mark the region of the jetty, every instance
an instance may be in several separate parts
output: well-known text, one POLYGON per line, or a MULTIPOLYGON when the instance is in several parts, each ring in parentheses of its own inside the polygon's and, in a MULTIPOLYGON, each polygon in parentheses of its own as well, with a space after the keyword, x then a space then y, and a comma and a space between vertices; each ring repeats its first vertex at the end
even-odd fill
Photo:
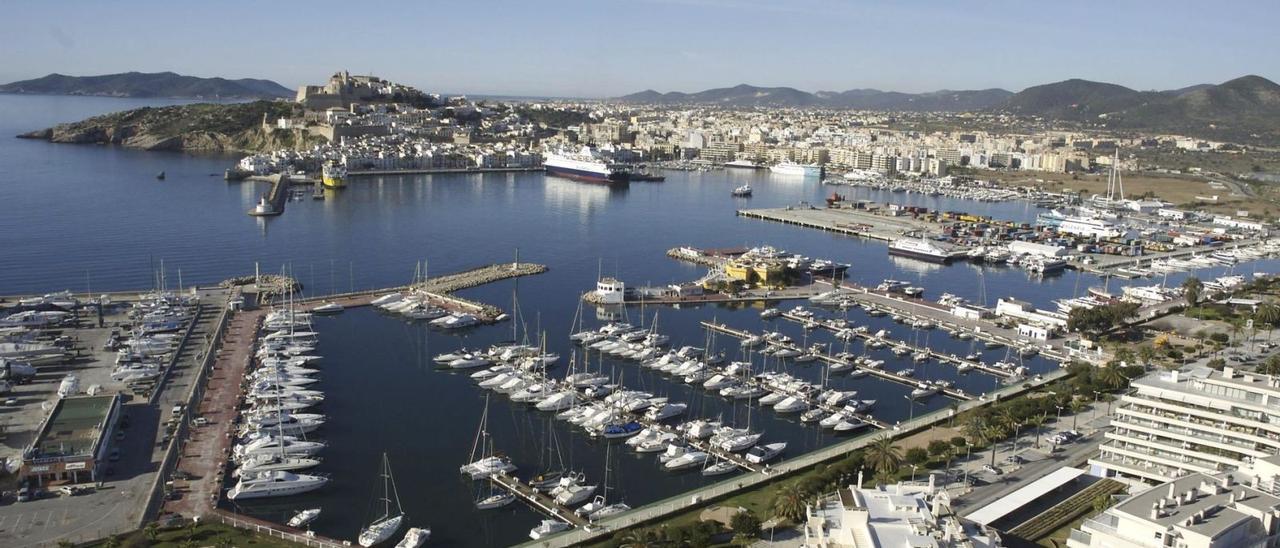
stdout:
MULTIPOLYGON (((823 354, 817 356, 818 360, 828 364, 852 364, 855 368, 866 372, 874 376, 913 388, 917 387, 922 381, 878 368, 867 367, 861 364, 848 362, 832 356, 823 354)), ((702 321, 703 326, 718 332, 731 335, 740 339, 745 339, 755 336, 751 332, 737 329, 724 324, 707 321, 702 321)), ((957 400, 972 400, 974 396, 958 389, 948 387, 941 389, 940 393, 957 400)), ((771 342, 769 344, 773 346, 804 352, 809 350, 791 343, 771 342)), ((839 409, 831 408, 832 413, 839 409)), ((872 417, 868 416, 871 420, 877 420, 872 417)))
POLYGON ((736 215, 746 218, 778 222, 863 238, 884 241, 893 241, 905 235, 924 232, 931 228, 931 223, 904 215, 894 216, 873 213, 869 210, 844 207, 838 208, 818 207, 811 204, 802 203, 796 206, 789 206, 782 208, 754 209, 738 210, 736 215))
POLYGON ((489 481, 494 485, 512 494, 530 507, 551 518, 566 523, 572 527, 583 527, 589 523, 585 518, 575 513, 572 508, 557 503, 553 498, 522 482, 518 479, 505 473, 497 473, 489 475, 489 481))

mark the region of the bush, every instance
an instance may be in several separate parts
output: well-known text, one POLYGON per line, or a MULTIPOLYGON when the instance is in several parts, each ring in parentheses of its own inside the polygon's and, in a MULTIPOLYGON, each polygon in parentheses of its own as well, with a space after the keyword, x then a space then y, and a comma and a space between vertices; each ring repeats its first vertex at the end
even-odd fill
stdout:
POLYGON ((730 525, 736 536, 740 536, 748 538, 755 538, 759 536, 761 523, 760 519, 752 511, 746 510, 734 515, 731 519, 730 525))
POLYGON ((907 450, 905 454, 905 459, 907 463, 918 465, 923 465, 929 460, 929 452, 923 448, 918 447, 914 447, 907 450))
POLYGON ((951 438, 950 442, 953 446, 959 450, 967 449, 968 442, 964 436, 955 436, 951 438))
POLYGON ((1221 344, 1225 344, 1229 342, 1230 338, 1226 333, 1212 333, 1208 338, 1213 341, 1221 344))
POLYGON ((937 457, 945 456, 952 448, 952 444, 946 441, 938 439, 940 440, 932 440, 928 445, 928 451, 930 455, 937 457))

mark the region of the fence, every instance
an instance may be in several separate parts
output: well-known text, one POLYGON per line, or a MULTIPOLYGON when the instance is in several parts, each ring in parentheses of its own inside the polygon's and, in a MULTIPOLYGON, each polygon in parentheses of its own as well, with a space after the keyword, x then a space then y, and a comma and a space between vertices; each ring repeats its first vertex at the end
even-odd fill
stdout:
POLYGON ((939 410, 896 425, 886 433, 874 433, 816 450, 767 468, 761 472, 727 480, 652 503, 582 529, 571 530, 542 541, 527 543, 523 546, 560 547, 595 541, 614 532, 659 519, 672 514, 688 510, 694 506, 725 498, 741 491, 772 482, 820 463, 835 459, 871 444, 884 435, 899 437, 924 429, 953 415, 994 402, 1054 381, 1069 374, 1065 369, 1059 369, 1042 376, 1037 380, 1005 386, 979 399, 960 402, 955 407, 939 410))
POLYGON ((266 535, 273 538, 278 538, 310 547, 325 548, 347 548, 350 543, 339 543, 329 539, 303 534, 297 534, 279 530, 264 522, 237 517, 220 510, 215 510, 213 514, 220 523, 266 535))

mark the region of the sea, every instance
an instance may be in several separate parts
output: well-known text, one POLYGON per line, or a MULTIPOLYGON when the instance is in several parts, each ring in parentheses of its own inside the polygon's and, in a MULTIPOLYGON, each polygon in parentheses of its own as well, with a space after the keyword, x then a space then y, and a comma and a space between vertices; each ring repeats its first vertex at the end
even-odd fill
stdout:
MULTIPOLYGON (((541 341, 563 357, 551 374, 562 376, 575 353, 578 365, 609 374, 628 387, 689 404, 688 415, 765 432, 763 442, 787 441, 786 457, 847 439, 764 408, 727 401, 628 362, 584 355, 567 340, 572 330, 620 319, 670 335, 672 345, 718 348, 735 360, 752 359, 756 370, 782 370, 878 401, 872 413, 889 424, 949 406, 941 395, 913 403, 908 387, 875 379, 825 375, 821 366, 789 365, 742 354, 735 339, 708 333, 698 322, 712 320, 750 331, 779 330, 804 343, 826 343, 835 352, 846 347, 826 332, 803 330, 793 322, 761 320, 759 304, 599 309, 579 303, 600 276, 614 276, 632 285, 660 285, 695 280, 706 269, 671 259, 665 253, 675 247, 725 248, 767 246, 852 264, 846 278, 871 287, 888 278, 909 281, 935 298, 946 292, 993 307, 997 298, 1015 297, 1051 309, 1053 300, 1078 295, 1103 280, 1074 272, 1043 278, 1009 267, 943 266, 887 256, 886 244, 734 215, 738 209, 821 203, 833 190, 854 199, 910 204, 1031 223, 1041 210, 1026 202, 984 202, 822 185, 818 180, 773 175, 763 171, 665 171, 666 181, 611 188, 529 173, 351 177, 349 187, 316 201, 308 194, 290 202, 279 218, 254 218, 245 213, 269 187, 263 183, 223 181, 222 174, 239 156, 140 151, 112 146, 55 144, 11 137, 20 133, 118 110, 182 101, 0 94, 0 295, 43 293, 67 289, 98 294, 158 287, 183 288, 256 272, 293 274, 309 296, 406 284, 423 271, 432 275, 516 259, 548 265, 547 273, 466 290, 460 295, 517 312, 511 321, 449 334, 365 307, 317 320, 327 423, 314 437, 328 442, 318 472, 330 475, 329 485, 309 495, 224 506, 232 511, 281 522, 304 507, 324 509, 313 530, 325 536, 354 540, 362 527, 383 514, 380 463, 384 453, 392 464, 394 494, 409 526, 432 528, 432 544, 463 546, 509 545, 523 541, 542 517, 518 503, 496 511, 476 511, 474 501, 489 494, 485 485, 460 476, 457 468, 471 459, 482 415, 488 410, 487 443, 513 458, 523 478, 560 468, 581 472, 612 502, 646 505, 723 478, 663 472, 653 456, 587 437, 572 426, 477 388, 467 375, 438 370, 430 359, 439 353, 516 338, 541 341), (731 198, 731 190, 747 182, 756 190, 751 198, 731 198)), ((1004 349, 993 349, 850 310, 847 319, 913 343, 963 355, 976 350, 989 362, 1019 359, 1004 349)), ((932 362, 920 364, 854 343, 847 350, 885 360, 887 369, 915 368, 917 379, 950 379, 966 391, 979 394, 999 385, 996 378, 932 362)), ((1167 280, 1110 281, 1112 292, 1122 284, 1178 283, 1185 274, 1170 274, 1167 280)), ((1276 260, 1239 265, 1236 272, 1277 271, 1276 260)), ((1035 356, 1022 362, 1037 374, 1059 364, 1035 356)), ((1226 268, 1197 271, 1203 280, 1224 274, 1226 268)))

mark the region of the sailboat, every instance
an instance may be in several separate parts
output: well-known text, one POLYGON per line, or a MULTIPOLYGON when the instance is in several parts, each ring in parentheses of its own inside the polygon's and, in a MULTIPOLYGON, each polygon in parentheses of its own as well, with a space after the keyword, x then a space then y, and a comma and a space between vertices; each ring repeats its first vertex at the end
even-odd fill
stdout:
POLYGON ((595 497, 592 501, 574 511, 577 515, 585 517, 590 521, 595 521, 603 518, 609 516, 627 511, 631 509, 630 505, 620 502, 609 505, 607 502, 609 487, 608 479, 610 470, 609 465, 610 446, 606 446, 606 460, 604 486, 603 494, 595 497))
POLYGON ((383 495, 384 511, 381 517, 375 520, 362 530, 358 538, 359 545, 366 548, 376 545, 385 541, 398 531, 402 525, 404 516, 392 476, 388 458, 384 452, 382 466, 382 476, 384 484, 383 495), (395 499, 395 514, 391 510, 391 504, 393 495, 395 499))
POLYGON ((471 455, 472 461, 460 467, 460 473, 467 474, 473 479, 485 479, 494 474, 501 473, 509 473, 514 471, 518 468, 511 461, 509 457, 492 454, 491 446, 486 429, 488 413, 488 395, 486 395, 486 404, 473 446, 471 455))

